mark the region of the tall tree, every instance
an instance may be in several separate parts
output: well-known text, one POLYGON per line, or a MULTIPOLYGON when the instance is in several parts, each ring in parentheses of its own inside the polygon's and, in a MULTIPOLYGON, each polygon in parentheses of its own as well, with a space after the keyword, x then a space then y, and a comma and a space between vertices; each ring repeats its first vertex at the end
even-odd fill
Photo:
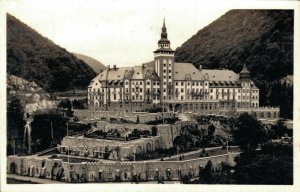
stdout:
POLYGON ((255 150, 257 148, 258 144, 260 144, 266 141, 267 137, 266 130, 260 121, 259 121, 255 118, 247 113, 242 113, 237 119, 232 130, 234 139, 237 144, 246 152, 251 152, 255 150))

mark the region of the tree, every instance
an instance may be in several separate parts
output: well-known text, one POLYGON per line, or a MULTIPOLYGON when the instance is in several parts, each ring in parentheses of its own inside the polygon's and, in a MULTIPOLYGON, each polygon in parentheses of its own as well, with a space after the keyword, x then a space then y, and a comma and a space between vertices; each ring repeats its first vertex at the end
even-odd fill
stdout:
POLYGON ((276 124, 271 126, 270 133, 269 135, 271 139, 277 139, 282 137, 286 134, 288 133, 288 129, 287 128, 284 124, 283 120, 278 120, 276 124))
POLYGON ((244 113, 239 116, 234 125, 234 127, 232 131, 233 137, 235 141, 241 148, 243 150, 246 152, 254 152, 258 145, 266 141, 266 130, 265 130, 263 125, 255 118, 247 113, 244 113))
POLYGON ((213 136, 216 128, 216 127, 212 124, 208 126, 208 135, 209 137, 213 136))
POLYGON ((70 100, 68 99, 64 99, 60 101, 58 105, 58 107, 63 108, 67 108, 69 111, 72 107, 72 105, 70 100))
POLYGON ((213 168, 213 164, 211 160, 209 160, 206 165, 204 169, 201 170, 199 175, 201 180, 204 182, 202 183, 206 183, 208 184, 212 182, 212 176, 213 168))
POLYGON ((234 177, 237 184, 289 184, 293 184, 293 150, 292 145, 272 144, 268 144, 263 146, 261 152, 255 155, 250 158, 246 155, 242 155, 236 160, 236 164, 234 177))
POLYGON ((16 154, 22 153, 23 151, 21 146, 22 146, 23 133, 24 129, 25 122, 23 118, 24 117, 24 113, 23 108, 19 99, 15 97, 12 97, 10 101, 9 103, 8 101, 7 114, 7 138, 9 142, 10 140, 10 145, 7 145, 7 154, 9 155, 13 154, 13 146, 15 149, 16 154))

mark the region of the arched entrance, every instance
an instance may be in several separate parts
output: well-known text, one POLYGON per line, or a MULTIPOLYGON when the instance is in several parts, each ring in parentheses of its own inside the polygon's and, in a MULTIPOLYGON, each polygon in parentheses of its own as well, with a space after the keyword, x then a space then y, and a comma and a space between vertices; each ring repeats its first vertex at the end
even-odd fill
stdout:
POLYGON ((169 104, 169 111, 173 111, 173 105, 171 104, 169 104))
POLYGON ((123 171, 121 174, 121 180, 124 181, 128 181, 132 180, 132 173, 129 171, 123 171))
POLYGON ((155 142, 155 150, 159 149, 160 147, 159 141, 157 139, 155 142))
POLYGON ((181 104, 176 104, 174 108, 176 113, 178 111, 179 113, 182 109, 182 108, 181 104))
POLYGON ((152 144, 148 143, 146 145, 146 152, 148 152, 153 151, 151 149, 151 145, 152 144))
POLYGON ((136 154, 140 154, 143 153, 142 147, 140 146, 139 145, 136 149, 136 154))
POLYGON ((17 166, 15 162, 14 162, 10 164, 10 173, 12 174, 16 174, 17 168, 17 166))

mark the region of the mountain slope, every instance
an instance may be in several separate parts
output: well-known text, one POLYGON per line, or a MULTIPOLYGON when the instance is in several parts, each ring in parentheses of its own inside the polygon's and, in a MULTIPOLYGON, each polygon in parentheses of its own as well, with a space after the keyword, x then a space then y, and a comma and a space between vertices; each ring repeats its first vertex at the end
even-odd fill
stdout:
POLYGON ((8 14, 7 17, 7 73, 21 77, 29 81, 34 81, 41 87, 47 91, 51 92, 56 91, 64 91, 76 88, 84 90, 91 80, 96 74, 88 65, 74 56, 64 49, 58 46, 48 39, 44 37, 34 30, 14 17, 8 14))
POLYGON ((231 10, 206 27, 200 30, 180 47, 176 49, 175 56, 175 61, 180 62, 191 62, 197 67, 201 64, 205 68, 228 68, 238 72, 241 70, 243 63, 247 64, 252 76, 258 80, 266 80, 268 81, 277 80, 289 74, 293 74, 293 11, 289 10, 231 10))
POLYGON ((81 54, 77 53, 73 53, 77 58, 83 61, 89 65, 97 74, 104 70, 105 70, 106 67, 100 62, 97 60, 91 57, 81 54))

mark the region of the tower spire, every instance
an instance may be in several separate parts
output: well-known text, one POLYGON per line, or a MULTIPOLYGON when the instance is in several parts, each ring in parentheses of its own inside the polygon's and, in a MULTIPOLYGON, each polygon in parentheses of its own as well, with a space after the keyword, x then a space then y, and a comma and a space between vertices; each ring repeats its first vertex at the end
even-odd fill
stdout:
POLYGON ((161 33, 161 37, 159 41, 158 42, 158 47, 163 48, 170 48, 170 40, 169 42, 167 35, 168 37, 167 32, 167 30, 165 22, 165 17, 163 20, 163 24, 161 33))

